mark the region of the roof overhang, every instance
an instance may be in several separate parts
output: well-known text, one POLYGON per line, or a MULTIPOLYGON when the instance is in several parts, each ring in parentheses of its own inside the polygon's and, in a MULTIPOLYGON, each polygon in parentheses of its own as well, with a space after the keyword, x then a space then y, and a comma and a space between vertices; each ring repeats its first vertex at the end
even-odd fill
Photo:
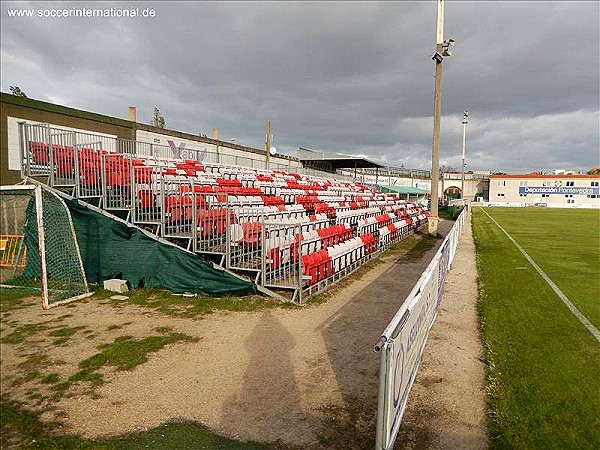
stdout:
POLYGON ((305 167, 309 167, 334 172, 339 169, 372 168, 384 168, 385 166, 363 157, 334 153, 322 152, 310 150, 299 146, 298 153, 298 158, 305 167))
POLYGON ((424 195, 428 193, 428 191, 412 187, 402 186, 381 186, 380 188, 382 192, 391 193, 405 194, 412 195, 424 195))

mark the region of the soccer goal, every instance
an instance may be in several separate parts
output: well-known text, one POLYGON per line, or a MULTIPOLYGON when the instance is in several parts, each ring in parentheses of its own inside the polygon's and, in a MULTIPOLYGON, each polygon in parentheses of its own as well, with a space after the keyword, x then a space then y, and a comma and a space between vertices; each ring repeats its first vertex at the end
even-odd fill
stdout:
POLYGON ((0 186, 0 283, 3 288, 30 290, 33 295, 41 295, 43 308, 46 309, 91 295, 87 283, 80 253, 70 213, 64 201, 56 194, 38 185, 17 185, 13 186, 0 186))

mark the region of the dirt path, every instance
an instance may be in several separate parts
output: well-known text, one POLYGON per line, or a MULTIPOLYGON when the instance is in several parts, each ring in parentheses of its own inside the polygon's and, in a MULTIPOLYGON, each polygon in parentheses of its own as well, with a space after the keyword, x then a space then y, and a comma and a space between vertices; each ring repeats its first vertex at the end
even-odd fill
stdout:
POLYGON ((431 330, 416 380, 410 395, 398 441, 397 448, 416 449, 456 449, 460 448, 477 449, 487 448, 487 439, 485 426, 486 402, 484 387, 485 366, 482 359, 484 354, 476 308, 477 293, 475 249, 469 216, 465 223, 452 268, 447 277, 442 303, 435 323, 431 330))
MULTIPOLYGON (((398 264, 397 257, 389 257, 359 280, 340 290, 324 304, 297 310, 279 309, 256 313, 215 313, 202 320, 179 319, 131 306, 115 309, 93 302, 79 303, 70 310, 69 326, 79 326, 94 330, 95 338, 73 340, 73 346, 49 348, 49 370, 67 376, 77 371, 77 362, 93 354, 96 345, 114 340, 117 335, 148 336, 156 326, 170 327, 176 331, 198 338, 199 342, 174 344, 152 355, 147 362, 128 372, 104 371, 106 383, 96 388, 93 395, 81 388, 74 396, 60 399, 45 417, 62 420, 66 432, 75 432, 87 437, 97 437, 150 428, 169 420, 181 418, 202 422, 219 433, 246 440, 276 441, 304 448, 320 448, 324 442, 332 448, 372 448, 375 432, 378 373, 378 355, 373 352, 373 344, 412 288, 440 244, 441 240, 419 260, 398 264)), ((12 322, 57 320, 68 310, 59 308, 41 314, 35 306, 11 312, 12 322)), ((7 387, 4 374, 24 361, 23 347, 2 344, 3 390, 7 387)), ((427 362, 440 352, 432 343, 444 342, 442 337, 431 337, 421 375, 429 369, 438 373, 435 364, 443 364, 443 360, 427 362)), ((464 393, 456 390, 447 396, 457 410, 464 393)), ((27 384, 11 389, 16 397, 26 397, 27 384)), ((445 311, 453 302, 445 300, 438 322, 442 324, 447 320, 445 311)), ((461 258, 459 250, 455 270, 461 272, 460 259, 473 258, 471 253, 461 258)), ((446 233, 452 223, 440 223, 440 232, 446 233)), ((460 338, 450 343, 451 348, 459 341, 462 349, 467 344, 460 338)), ((439 388, 453 390, 453 384, 439 383, 439 388)), ((451 275, 447 284, 456 283, 451 275)), ((414 423, 414 412, 407 418, 414 423)), ((471 328, 477 324, 469 323, 464 327, 471 328)))

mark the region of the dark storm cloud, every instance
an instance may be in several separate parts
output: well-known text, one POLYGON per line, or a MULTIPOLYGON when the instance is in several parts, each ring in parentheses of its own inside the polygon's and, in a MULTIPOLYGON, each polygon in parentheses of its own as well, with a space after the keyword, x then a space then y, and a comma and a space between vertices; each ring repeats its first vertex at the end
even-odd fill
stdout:
MULTIPOLYGON (((224 139, 234 138, 248 145, 262 146, 266 120, 271 119, 277 148, 292 154, 298 146, 360 154, 399 166, 425 168, 430 166, 434 67, 429 55, 434 49, 436 2, 192 3, 92 3, 93 7, 154 7, 157 15, 154 19, 98 18, 43 19, 7 18, 7 8, 57 8, 58 3, 2 3, 2 91, 16 83, 32 97, 117 116, 125 117, 128 105, 137 105, 139 122, 147 122, 155 105, 161 109, 170 128, 209 134, 211 127, 218 126, 224 139)), ((447 2, 445 35, 458 41, 452 56, 444 61, 441 163, 460 167, 461 111, 469 108, 471 117, 468 129, 468 168, 513 171, 561 168, 583 169, 598 165, 599 53, 598 2, 447 2)), ((63 6, 71 8, 85 4, 68 3, 63 6)))

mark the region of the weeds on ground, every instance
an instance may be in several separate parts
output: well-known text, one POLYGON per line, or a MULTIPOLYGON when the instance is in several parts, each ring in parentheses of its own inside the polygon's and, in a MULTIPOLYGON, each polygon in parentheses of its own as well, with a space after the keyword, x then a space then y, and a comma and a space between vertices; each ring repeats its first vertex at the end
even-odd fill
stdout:
POLYGON ((131 304, 146 308, 154 309, 165 315, 184 318, 198 318, 219 310, 236 312, 243 311, 255 311, 274 308, 280 305, 276 300, 256 295, 237 297, 229 296, 225 297, 193 296, 177 295, 167 291, 142 288, 130 291, 125 295, 129 297, 128 301, 109 299, 115 293, 102 289, 98 289, 92 298, 108 300, 112 306, 119 308, 127 304, 131 304))
POLYGON ((33 296, 39 296, 39 289, 33 289, 22 287, 17 287, 13 288, 0 288, 0 312, 5 313, 9 311, 26 307, 32 304, 33 296))
POLYGON ((102 383, 103 379, 102 373, 97 372, 104 366, 113 366, 118 370, 132 370, 137 366, 144 363, 148 360, 148 353, 159 351, 165 346, 180 341, 184 341, 193 342, 199 339, 180 333, 172 332, 170 328, 164 327, 160 327, 155 330, 162 335, 149 336, 142 339, 136 339, 130 336, 121 336, 115 339, 113 343, 108 344, 104 344, 98 347, 99 352, 79 363, 80 370, 69 378, 70 382, 83 381, 88 381, 95 385, 102 383))
POLYGON ((27 339, 32 336, 43 331, 50 329, 46 322, 42 323, 28 324, 16 327, 11 333, 1 339, 3 343, 12 344, 19 344, 27 339))
POLYGON ((153 450, 174 449, 196 449, 245 450, 274 450, 278 448, 273 444, 235 441, 215 434, 203 426, 192 422, 173 422, 161 425, 145 432, 134 433, 100 440, 86 440, 76 435, 59 435, 61 424, 57 422, 42 422, 38 413, 25 409, 23 405, 2 397, 0 404, 0 448, 17 448, 31 450, 53 449, 70 450, 120 450, 149 449, 153 450))
POLYGON ((375 445, 376 423, 376 411, 372 408, 360 402, 356 399, 351 399, 348 403, 346 407, 342 407, 334 405, 327 405, 320 408, 321 412, 325 414, 326 425, 321 433, 317 437, 319 443, 327 448, 336 449, 359 450, 373 448, 375 445))

